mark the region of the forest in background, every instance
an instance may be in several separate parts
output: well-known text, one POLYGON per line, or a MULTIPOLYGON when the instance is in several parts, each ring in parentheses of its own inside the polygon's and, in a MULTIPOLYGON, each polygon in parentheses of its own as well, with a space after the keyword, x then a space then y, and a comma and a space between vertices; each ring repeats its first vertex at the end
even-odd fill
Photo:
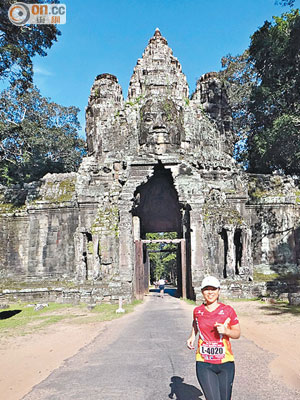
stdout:
MULTIPOLYGON (((8 84, 6 89, 0 93, 0 184, 7 186, 18 185, 38 180, 48 173, 56 173, 77 171, 85 151, 85 141, 79 137, 80 125, 78 119, 79 109, 73 106, 67 107, 57 104, 42 96, 39 89, 33 85, 33 60, 34 55, 47 56, 47 50, 54 45, 61 33, 55 25, 31 25, 17 26, 12 24, 8 18, 8 10, 15 0, 2 0, 0 11, 0 80, 8 84)), ((42 0, 35 0, 34 3, 46 3, 42 0)), ((24 0, 23 3, 32 3, 32 0, 24 0)))

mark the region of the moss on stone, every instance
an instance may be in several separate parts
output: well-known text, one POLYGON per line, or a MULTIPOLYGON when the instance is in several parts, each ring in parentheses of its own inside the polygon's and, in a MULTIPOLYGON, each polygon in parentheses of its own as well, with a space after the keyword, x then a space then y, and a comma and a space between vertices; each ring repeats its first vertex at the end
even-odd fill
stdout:
POLYGON ((113 232, 115 237, 119 237, 119 212, 117 207, 116 206, 112 206, 110 207, 108 206, 103 209, 99 209, 97 213, 97 215, 91 227, 91 233, 93 234, 103 232, 113 232))
POLYGON ((94 249, 93 242, 91 242, 91 241, 87 243, 87 249, 89 254, 93 254, 94 253, 94 249))
POLYGON ((281 177, 277 176, 275 176, 270 179, 270 180, 274 186, 278 189, 282 189, 284 186, 283 182, 281 177))
POLYGON ((265 176, 263 180, 261 177, 251 177, 249 183, 249 191, 248 191, 251 201, 258 201, 264 198, 281 198, 293 194, 297 195, 295 192, 293 187, 286 185, 281 176, 270 176, 272 177, 265 176))
POLYGON ((11 203, 0 203, 0 214, 13 214, 21 212, 26 210, 26 205, 18 206, 15 205, 11 203))
POLYGON ((134 106, 141 103, 141 101, 144 97, 143 95, 139 95, 141 96, 137 96, 133 101, 128 101, 125 103, 125 107, 126 105, 133 106, 134 106))
POLYGON ((79 287, 78 283, 70 280, 53 280, 37 279, 33 281, 28 279, 28 281, 24 280, 20 281, 7 278, 2 278, 0 281, 0 291, 7 290, 16 290, 31 289, 44 288, 49 290, 59 288, 70 288, 70 289, 79 287))
POLYGON ((255 190, 251 191, 249 191, 249 193, 252 199, 257 200, 255 199, 260 199, 267 196, 268 194, 268 192, 261 189, 262 188, 257 187, 255 190))
POLYGON ((243 220, 240 214, 237 210, 229 208, 230 207, 222 207, 222 208, 215 206, 209 205, 205 205, 202 210, 203 220, 206 222, 212 220, 222 224, 223 225, 231 225, 240 226, 243 224, 243 220))
POLYGON ((58 182, 47 181, 46 184, 46 194, 43 198, 44 200, 55 203, 61 203, 69 201, 71 201, 74 193, 75 191, 75 185, 76 181, 75 177, 70 179, 66 179, 58 182))
POLYGON ((184 101, 186 106, 189 106, 190 102, 190 99, 188 97, 184 97, 184 101))

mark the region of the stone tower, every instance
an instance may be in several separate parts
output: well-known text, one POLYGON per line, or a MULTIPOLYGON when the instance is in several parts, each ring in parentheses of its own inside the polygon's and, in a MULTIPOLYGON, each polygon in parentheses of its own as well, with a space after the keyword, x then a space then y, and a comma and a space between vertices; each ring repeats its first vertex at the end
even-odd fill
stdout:
POLYGON ((79 226, 77 230, 77 272, 79 280, 89 276, 128 295, 136 292, 140 275, 136 268, 139 245, 146 252, 145 238, 148 232, 176 232, 180 245, 180 262, 185 264, 183 289, 191 297, 198 294, 201 278, 209 272, 223 278, 227 277, 247 280, 252 276, 251 237, 248 218, 245 213, 245 205, 247 198, 247 183, 242 177, 232 155, 234 142, 231 127, 231 115, 224 86, 215 73, 204 74, 199 80, 195 92, 190 96, 186 79, 179 62, 157 28, 142 56, 138 61, 130 81, 127 101, 123 100, 122 91, 115 76, 107 74, 97 76, 91 90, 88 106, 86 110, 88 154, 80 169, 77 187, 79 211, 79 226), (88 261, 82 262, 82 255, 89 243, 93 243, 93 253, 88 261))

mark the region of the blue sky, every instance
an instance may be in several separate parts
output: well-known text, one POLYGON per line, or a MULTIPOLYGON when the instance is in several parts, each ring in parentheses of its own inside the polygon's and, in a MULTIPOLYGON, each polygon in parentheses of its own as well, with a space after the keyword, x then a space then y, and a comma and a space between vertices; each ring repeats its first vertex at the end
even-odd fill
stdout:
MULTIPOLYGON (((190 94, 194 91, 197 79, 204 73, 221 69, 220 58, 229 53, 233 55, 241 53, 249 46, 251 34, 267 20, 271 20, 273 15, 279 15, 289 9, 274 5, 275 0, 105 0, 61 0, 67 7, 67 24, 59 26, 62 34, 48 52, 47 57, 34 57, 34 82, 40 89, 43 96, 50 97, 53 101, 66 106, 73 105, 80 108, 79 118, 82 126, 81 136, 84 136, 85 117, 84 112, 92 84, 97 75, 106 72, 116 75, 122 87, 124 97, 127 97, 128 84, 137 60, 141 57, 150 37, 158 26, 181 64, 190 86, 190 94)), ((296 0, 295 6, 299 7, 300 0, 296 0)))

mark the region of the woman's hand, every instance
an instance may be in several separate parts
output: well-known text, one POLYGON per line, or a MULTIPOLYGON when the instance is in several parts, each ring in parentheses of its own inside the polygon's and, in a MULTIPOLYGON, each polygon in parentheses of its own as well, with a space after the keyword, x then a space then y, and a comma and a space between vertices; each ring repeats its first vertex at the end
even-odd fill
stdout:
POLYGON ((219 323, 215 323, 215 326, 219 334, 228 335, 229 331, 228 333, 229 329, 227 328, 228 326, 229 321, 230 323, 230 318, 227 318, 225 322, 224 323, 224 324, 219 323))
POLYGON ((192 337, 189 337, 187 341, 187 346, 190 350, 194 349, 194 339, 196 338, 192 337))
POLYGON ((195 348, 194 345, 195 337, 196 339, 197 329, 196 323, 197 322, 193 321, 192 328, 189 338, 187 340, 187 347, 191 350, 195 348))
POLYGON ((233 339, 237 339, 239 338, 241 333, 240 326, 239 324, 234 325, 229 328, 228 327, 229 321, 230 323, 230 318, 227 318, 224 324, 219 323, 215 323, 215 326, 219 334, 225 335, 233 339))

